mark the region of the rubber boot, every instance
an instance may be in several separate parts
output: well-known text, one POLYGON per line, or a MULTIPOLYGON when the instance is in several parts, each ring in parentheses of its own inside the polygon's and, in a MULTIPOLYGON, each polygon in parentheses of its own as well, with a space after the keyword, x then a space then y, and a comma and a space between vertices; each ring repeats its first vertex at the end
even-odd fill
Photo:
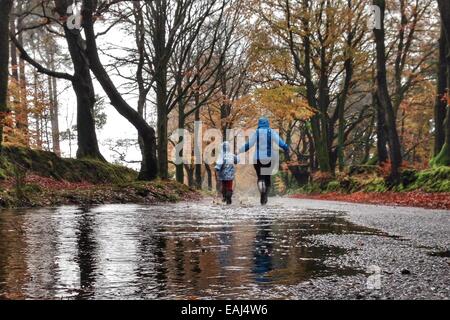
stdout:
POLYGON ((266 184, 264 180, 259 180, 258 183, 258 188, 260 192, 261 197, 260 200, 261 205, 265 205, 267 202, 267 189, 266 184))
POLYGON ((232 200, 233 192, 231 191, 227 191, 226 196, 226 201, 227 205, 231 205, 232 204, 232 200))
POLYGON ((267 205, 268 201, 268 196, 270 191, 270 187, 266 187, 266 189, 264 193, 262 195, 262 199, 261 201, 262 205, 267 205))

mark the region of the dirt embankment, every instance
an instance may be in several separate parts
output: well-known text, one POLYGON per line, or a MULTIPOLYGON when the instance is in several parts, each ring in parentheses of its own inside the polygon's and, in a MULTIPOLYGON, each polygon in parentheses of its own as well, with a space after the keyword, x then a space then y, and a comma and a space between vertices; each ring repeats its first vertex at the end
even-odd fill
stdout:
POLYGON ((200 194, 185 186, 172 181, 137 182, 137 172, 125 167, 93 160, 80 160, 59 158, 53 153, 13 147, 5 147, 0 158, 0 208, 31 207, 39 207, 69 205, 94 205, 110 203, 136 203, 153 204, 161 202, 173 202, 185 200, 200 199, 200 194))

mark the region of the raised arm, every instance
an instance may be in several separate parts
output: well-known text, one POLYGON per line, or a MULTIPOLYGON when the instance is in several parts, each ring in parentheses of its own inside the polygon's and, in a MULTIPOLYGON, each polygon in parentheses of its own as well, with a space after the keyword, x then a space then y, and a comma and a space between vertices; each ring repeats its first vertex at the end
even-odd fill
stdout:
POLYGON ((272 136, 274 141, 277 143, 279 147, 285 151, 289 150, 289 146, 286 143, 279 135, 276 131, 273 131, 272 136))

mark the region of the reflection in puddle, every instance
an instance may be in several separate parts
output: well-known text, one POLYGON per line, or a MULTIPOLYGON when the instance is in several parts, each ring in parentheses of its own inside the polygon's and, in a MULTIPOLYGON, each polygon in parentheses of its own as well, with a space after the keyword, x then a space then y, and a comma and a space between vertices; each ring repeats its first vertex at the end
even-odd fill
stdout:
POLYGON ((148 207, 131 205, 102 206, 88 211, 69 207, 54 209, 0 211, 0 297, 8 299, 41 298, 107 299, 111 298, 132 299, 177 298, 254 298, 254 290, 264 290, 268 293, 274 285, 294 285, 311 278, 333 275, 343 276, 356 274, 363 271, 327 265, 324 260, 345 254, 346 250, 336 247, 322 246, 312 242, 308 236, 322 234, 351 234, 385 235, 377 231, 350 224, 340 213, 272 207, 227 207, 213 206, 203 203, 148 207))

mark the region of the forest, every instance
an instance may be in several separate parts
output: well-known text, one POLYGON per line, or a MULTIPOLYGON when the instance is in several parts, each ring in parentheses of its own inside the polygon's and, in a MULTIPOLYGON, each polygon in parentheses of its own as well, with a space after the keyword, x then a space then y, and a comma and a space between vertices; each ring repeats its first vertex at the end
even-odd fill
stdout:
MULTIPOLYGON (((195 124, 201 122, 204 130, 215 129, 226 134, 229 128, 251 129, 255 127, 259 116, 267 116, 290 147, 282 156, 282 171, 274 178, 280 193, 291 190, 328 191, 398 191, 419 189, 442 193, 450 191, 450 115, 448 87, 450 83, 450 3, 445 0, 190 0, 107 1, 33 0, 18 1, 0 0, 0 141, 5 162, 7 150, 29 149, 54 153, 59 157, 74 157, 100 163, 114 163, 139 169, 138 180, 148 181, 172 179, 196 189, 214 189, 214 170, 212 165, 195 162, 196 154, 205 151, 185 146, 187 142, 171 134, 178 128, 198 135, 195 124), (130 125, 134 132, 122 139, 99 139, 99 131, 109 127, 110 132, 123 124, 130 125), (187 161, 174 163, 175 148, 187 161), (137 158, 129 158, 130 148, 139 150, 137 158), (70 114, 76 115, 72 124, 63 123, 70 114), (120 120, 110 122, 112 114, 120 120), (184 142, 184 149, 175 147, 184 142)), ((6 167, 4 163, 2 177, 7 180, 6 167)))
MULTIPOLYGON (((161 304, 161 312, 172 320, 204 314, 222 319, 225 314, 251 318, 283 318, 276 315, 292 306, 298 314, 307 304, 293 305, 292 300, 403 300, 450 300, 450 0, 0 0, 0 300, 147 300, 151 311, 159 300, 177 300, 173 305, 161 304), (258 302, 228 304, 232 299, 258 302)), ((120 307, 119 313, 137 309, 120 307)), ((336 303, 328 310, 336 315, 336 303)))

